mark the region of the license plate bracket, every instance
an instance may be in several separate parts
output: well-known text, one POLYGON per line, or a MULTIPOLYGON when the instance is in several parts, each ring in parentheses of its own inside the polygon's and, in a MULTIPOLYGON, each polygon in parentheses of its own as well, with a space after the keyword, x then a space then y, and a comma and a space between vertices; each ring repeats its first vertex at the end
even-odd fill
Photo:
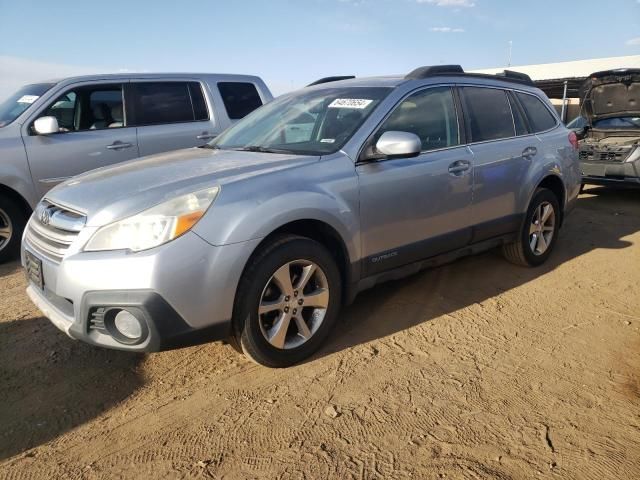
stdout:
POLYGON ((25 250, 25 266, 28 279, 38 287, 42 290, 44 289, 44 283, 42 267, 42 261, 37 257, 27 250, 25 250))

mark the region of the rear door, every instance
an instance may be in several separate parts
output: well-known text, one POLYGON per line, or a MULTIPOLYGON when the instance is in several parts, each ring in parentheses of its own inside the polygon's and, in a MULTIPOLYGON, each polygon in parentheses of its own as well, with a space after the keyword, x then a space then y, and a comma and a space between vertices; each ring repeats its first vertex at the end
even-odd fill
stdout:
POLYGON ((418 157, 393 159, 364 163, 357 166, 360 186, 360 204, 363 253, 365 257, 363 269, 366 276, 466 246, 471 236, 470 218, 472 199, 472 156, 462 144, 454 95, 450 86, 421 89, 405 98, 395 109, 371 138, 366 148, 374 144, 384 131, 401 131, 415 133, 422 140, 422 152, 418 157))
POLYGON ((68 178, 96 168, 111 165, 138 157, 138 150, 135 127, 129 126, 128 118, 123 95, 125 82, 95 82, 78 84, 67 88, 61 95, 38 111, 23 126, 22 134, 34 183, 38 194, 42 196, 52 187, 68 178), (56 116, 61 131, 48 135, 37 135, 33 128, 33 121, 44 116, 56 116))
POLYGON ((150 155, 167 151, 204 145, 220 133, 205 96, 202 84, 198 81, 164 81, 132 80, 127 95, 128 102, 131 106, 133 123, 138 127, 138 141, 140 156, 150 155))
POLYGON ((473 86, 461 86, 459 90, 464 113, 466 134, 470 142, 469 147, 473 153, 474 177, 472 219, 474 227, 473 242, 480 241, 518 231, 523 213, 519 202, 521 189, 525 186, 527 175, 532 163, 538 154, 539 142, 535 135, 529 134, 520 111, 516 109, 508 91, 500 88, 473 86))

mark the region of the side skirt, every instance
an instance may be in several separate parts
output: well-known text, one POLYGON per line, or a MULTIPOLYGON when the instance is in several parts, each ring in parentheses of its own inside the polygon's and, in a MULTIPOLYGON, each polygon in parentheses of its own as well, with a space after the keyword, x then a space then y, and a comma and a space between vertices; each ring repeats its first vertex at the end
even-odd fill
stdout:
POLYGON ((515 241, 518 233, 514 232, 485 240, 442 254, 395 268, 371 275, 358 281, 352 289, 352 295, 349 295, 348 302, 352 301, 358 293, 373 287, 378 284, 403 278, 414 274, 426 269, 435 267, 452 262, 462 257, 476 254, 515 241))

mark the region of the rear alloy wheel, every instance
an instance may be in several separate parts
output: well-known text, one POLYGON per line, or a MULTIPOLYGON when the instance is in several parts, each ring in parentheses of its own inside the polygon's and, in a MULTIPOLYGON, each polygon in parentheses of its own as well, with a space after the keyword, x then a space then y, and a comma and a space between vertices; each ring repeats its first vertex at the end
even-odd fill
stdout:
POLYGON ((17 204, 11 199, 4 197, 0 197, 0 263, 15 259, 18 256, 22 234, 26 221, 25 215, 17 204))
POLYGON ((532 253, 538 256, 544 254, 552 243, 555 232, 556 217, 554 208, 550 203, 545 201, 540 204, 536 209, 531 221, 529 231, 529 243, 532 253))
POLYGON ((503 253, 506 259, 513 263, 524 266, 538 266, 545 262, 551 253, 557 240, 559 226, 560 210, 558 199, 552 191, 541 187, 536 191, 528 209, 523 226, 518 236, 517 241, 503 246, 503 253))
POLYGON ((257 363, 271 367, 285 367, 305 359, 318 349, 331 330, 336 321, 341 302, 341 278, 334 259, 322 245, 308 238, 288 235, 277 238, 264 247, 251 261, 243 275, 238 290, 233 322, 235 337, 245 355, 257 363))

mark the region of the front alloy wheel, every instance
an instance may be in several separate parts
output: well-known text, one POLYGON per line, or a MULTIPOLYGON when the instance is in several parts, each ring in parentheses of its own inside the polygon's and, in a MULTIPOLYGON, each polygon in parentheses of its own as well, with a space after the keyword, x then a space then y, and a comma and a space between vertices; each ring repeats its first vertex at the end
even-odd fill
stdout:
POLYGON ((308 260, 297 260, 287 263, 278 269, 268 281, 263 291, 258 313, 260 320, 260 328, 266 340, 273 346, 279 349, 289 349, 298 347, 310 339, 319 329, 325 317, 329 302, 329 290, 326 275, 318 265, 308 260))
POLYGON ((341 302, 341 277, 335 259, 323 245, 309 238, 289 234, 278 236, 260 248, 249 262, 241 279, 236 296, 233 319, 233 336, 231 343, 239 346, 245 355, 257 363, 271 367, 284 367, 300 362, 315 352, 328 335, 336 321, 341 302))
POLYGON ((13 233, 13 225, 9 216, 1 207, 0 209, 0 251, 7 247, 12 239, 13 233))

